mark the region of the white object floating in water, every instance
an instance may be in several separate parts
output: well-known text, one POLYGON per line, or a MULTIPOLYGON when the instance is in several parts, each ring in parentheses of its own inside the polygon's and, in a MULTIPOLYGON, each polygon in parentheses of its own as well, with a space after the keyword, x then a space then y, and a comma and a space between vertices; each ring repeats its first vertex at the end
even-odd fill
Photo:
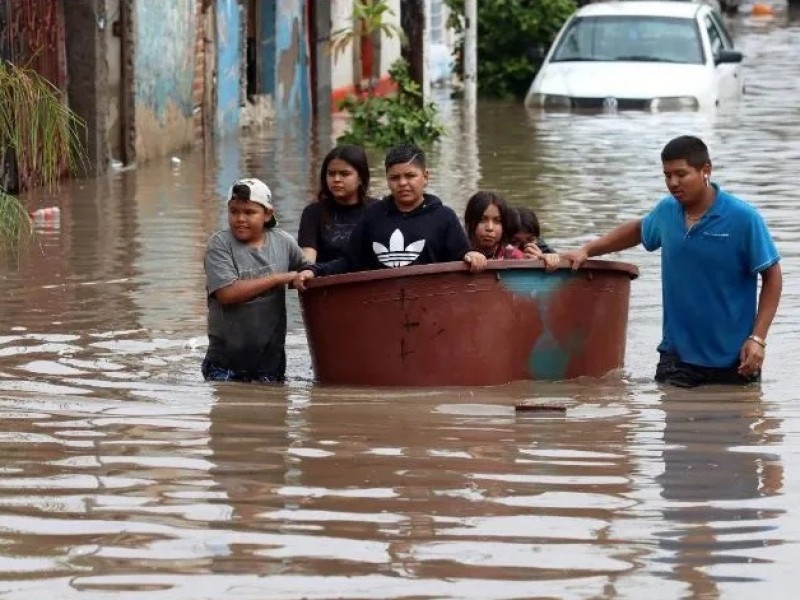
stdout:
POLYGON ((184 348, 191 350, 196 350, 203 347, 207 345, 206 340, 200 337, 192 337, 185 342, 184 348))
POLYGON ((181 160, 181 159, 175 156, 174 156, 170 158, 172 165, 180 165, 182 161, 181 160))
POLYGON ((60 227, 60 208, 56 206, 39 208, 30 215, 33 220, 36 227, 55 228, 60 227))

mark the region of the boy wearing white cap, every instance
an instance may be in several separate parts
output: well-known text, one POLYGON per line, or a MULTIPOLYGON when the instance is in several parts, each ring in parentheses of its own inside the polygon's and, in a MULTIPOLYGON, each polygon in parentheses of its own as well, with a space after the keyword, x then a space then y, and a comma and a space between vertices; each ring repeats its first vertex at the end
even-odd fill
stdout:
POLYGON ((212 235, 207 244, 204 263, 207 289, 209 346, 202 366, 202 373, 206 380, 279 382, 284 380, 286 364, 285 353, 286 321, 285 286, 291 282, 297 271, 309 265, 300 247, 289 234, 278 228, 268 186, 258 179, 248 178, 234 182, 228 195, 228 229, 219 231, 212 235))

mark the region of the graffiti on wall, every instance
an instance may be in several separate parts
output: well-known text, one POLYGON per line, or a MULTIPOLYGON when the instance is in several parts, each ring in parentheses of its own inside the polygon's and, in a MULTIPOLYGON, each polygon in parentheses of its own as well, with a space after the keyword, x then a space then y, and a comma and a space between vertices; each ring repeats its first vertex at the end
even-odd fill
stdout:
POLYGON ((239 125, 241 81, 241 58, 240 53, 242 40, 240 31, 241 23, 238 0, 217 0, 215 5, 216 13, 216 33, 218 45, 217 54, 217 107, 216 122, 217 132, 223 135, 237 130, 239 125))
POLYGON ((293 0, 280 0, 278 6, 275 44, 277 63, 277 80, 276 107, 279 116, 298 116, 304 119, 310 118, 311 112, 309 69, 309 56, 307 38, 306 3, 293 0))
POLYGON ((276 63, 275 59, 276 25, 276 9, 275 0, 266 0, 259 5, 258 21, 259 51, 259 60, 260 74, 258 92, 275 96, 275 73, 276 63))
POLYGON ((136 2, 136 48, 135 71, 137 75, 135 85, 135 100, 137 109, 144 109, 152 112, 160 125, 165 126, 171 111, 175 111, 184 118, 191 119, 193 106, 192 85, 194 73, 195 15, 195 0, 173 0, 169 2, 136 2))

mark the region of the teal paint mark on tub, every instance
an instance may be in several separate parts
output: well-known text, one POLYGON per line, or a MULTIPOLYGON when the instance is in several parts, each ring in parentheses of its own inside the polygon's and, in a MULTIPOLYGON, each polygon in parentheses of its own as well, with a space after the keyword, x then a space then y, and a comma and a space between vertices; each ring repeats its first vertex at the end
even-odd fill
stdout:
POLYGON ((135 103, 137 107, 150 110, 162 126, 166 124, 168 110, 170 106, 186 118, 192 118, 193 102, 192 86, 194 75, 194 57, 196 20, 195 11, 195 0, 172 0, 168 2, 135 2, 136 18, 135 89, 135 103))
POLYGON ((559 346, 549 332, 546 331, 542 333, 529 356, 528 364, 529 372, 534 375, 537 379, 544 379, 555 380, 564 379, 571 357, 571 352, 567 348, 559 346))
POLYGON ((559 345, 551 333, 547 317, 549 302, 557 291, 576 276, 572 272, 563 270, 549 273, 539 269, 516 270, 497 271, 501 285, 516 295, 529 298, 535 302, 543 329, 528 357, 528 371, 537 379, 559 380, 565 378, 572 355, 583 346, 579 336, 572 336, 565 345, 559 345))
POLYGON ((517 270, 497 271, 501 285, 513 293, 534 299, 538 302, 546 301, 557 290, 575 276, 570 272, 561 270, 553 273, 548 273, 540 269, 526 269, 524 270, 517 270))
POLYGON ((217 103, 215 121, 217 133, 223 136, 238 131, 239 121, 241 102, 241 27, 240 8, 237 0, 216 0, 215 7, 217 47, 217 103))
POLYGON ((584 336, 582 332, 573 332, 563 344, 559 345, 548 331, 544 331, 537 341, 529 356, 528 363, 529 372, 537 379, 560 380, 565 379, 570 362, 573 356, 582 350, 584 343, 584 336))

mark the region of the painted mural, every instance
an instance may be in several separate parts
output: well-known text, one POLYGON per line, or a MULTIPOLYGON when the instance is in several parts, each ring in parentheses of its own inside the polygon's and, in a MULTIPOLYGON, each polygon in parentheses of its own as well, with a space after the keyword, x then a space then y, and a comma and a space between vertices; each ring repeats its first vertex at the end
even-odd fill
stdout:
POLYGON ((135 3, 136 17, 135 94, 137 156, 141 160, 164 154, 192 143, 194 133, 192 117, 193 102, 192 85, 194 73, 195 15, 196 6, 194 0, 172 0, 168 3, 157 0, 143 0, 135 3))
POLYGON ((311 115, 311 107, 309 69, 309 57, 306 12, 306 1, 279 0, 278 5, 275 44, 277 67, 277 80, 276 107, 279 117, 295 116, 307 121, 311 115))
POLYGON ((275 67, 276 9, 275 0, 265 0, 259 5, 258 24, 260 67, 259 93, 274 95, 275 89, 275 67))
POLYGON ((224 135, 237 131, 239 126, 241 99, 241 74, 242 46, 241 21, 239 4, 238 0, 216 0, 215 6, 216 14, 217 62, 217 95, 216 130, 219 135, 224 135))

